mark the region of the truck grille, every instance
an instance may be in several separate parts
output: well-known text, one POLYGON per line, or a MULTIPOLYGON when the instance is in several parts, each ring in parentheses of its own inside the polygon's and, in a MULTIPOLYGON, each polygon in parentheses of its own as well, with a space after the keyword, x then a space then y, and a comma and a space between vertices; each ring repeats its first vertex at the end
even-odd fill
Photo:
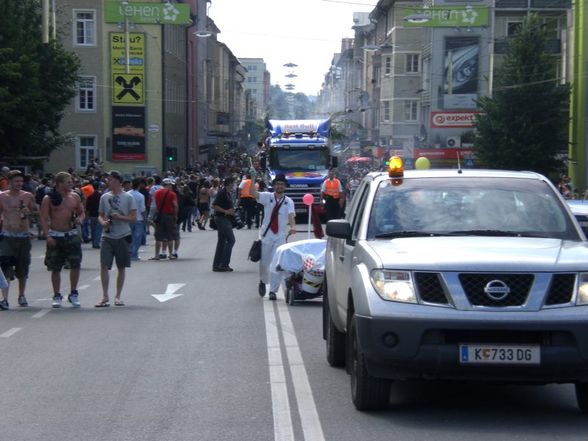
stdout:
POLYGON ((535 277, 531 274, 488 274, 464 273, 459 275, 459 279, 462 285, 464 291, 470 303, 474 306, 498 307, 519 306, 525 304, 535 277), (509 294, 504 298, 500 300, 496 300, 488 296, 484 290, 485 286, 493 280, 499 280, 505 283, 510 289, 509 294))
POLYGON ((443 304, 447 306, 448 302, 438 273, 417 272, 415 275, 415 280, 418 292, 422 301, 429 303, 443 304))
POLYGON ((574 290, 576 274, 555 274, 552 279, 545 304, 548 305, 566 304, 572 301, 574 290))

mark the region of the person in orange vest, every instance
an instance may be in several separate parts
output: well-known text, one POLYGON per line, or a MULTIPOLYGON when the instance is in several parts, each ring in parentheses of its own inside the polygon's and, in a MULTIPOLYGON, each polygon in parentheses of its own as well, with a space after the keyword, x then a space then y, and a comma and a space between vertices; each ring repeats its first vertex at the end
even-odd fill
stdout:
POLYGON ((248 229, 251 229, 253 220, 255 216, 255 211, 257 206, 257 202, 252 193, 252 186, 256 185, 252 179, 251 174, 247 173, 244 178, 241 182, 239 186, 239 191, 240 205, 244 208, 245 214, 245 222, 248 229))
POLYGON ((327 221, 334 219, 339 219, 344 202, 344 193, 343 188, 339 179, 335 177, 335 172, 333 168, 329 168, 328 177, 323 183, 321 189, 321 198, 324 202, 326 213, 326 217, 327 221))

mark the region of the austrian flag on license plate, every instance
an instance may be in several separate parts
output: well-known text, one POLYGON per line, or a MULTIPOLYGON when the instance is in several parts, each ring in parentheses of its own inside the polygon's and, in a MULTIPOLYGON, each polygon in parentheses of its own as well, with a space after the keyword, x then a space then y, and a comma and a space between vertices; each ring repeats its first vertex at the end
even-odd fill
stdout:
POLYGON ((489 345, 467 344, 460 344, 460 364, 509 364, 536 365, 540 364, 540 346, 536 345, 489 345))

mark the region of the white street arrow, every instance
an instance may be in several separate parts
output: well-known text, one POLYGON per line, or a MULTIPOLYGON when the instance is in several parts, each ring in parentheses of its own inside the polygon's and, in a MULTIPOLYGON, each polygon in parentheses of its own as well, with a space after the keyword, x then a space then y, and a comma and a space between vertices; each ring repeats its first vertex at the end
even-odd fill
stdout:
POLYGON ((181 283, 177 284, 173 283, 172 284, 168 284, 166 290, 165 294, 152 294, 152 296, 160 302, 165 302, 177 297, 184 295, 174 293, 187 284, 181 283))

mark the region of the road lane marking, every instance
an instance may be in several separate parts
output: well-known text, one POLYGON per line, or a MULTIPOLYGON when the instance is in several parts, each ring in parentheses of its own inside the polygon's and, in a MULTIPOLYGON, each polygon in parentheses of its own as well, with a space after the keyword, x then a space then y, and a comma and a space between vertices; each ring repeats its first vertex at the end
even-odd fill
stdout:
POLYGON ((295 331, 286 302, 279 301, 278 306, 278 311, 280 319, 280 326, 285 346, 289 366, 302 428, 305 440, 310 441, 324 441, 325 439, 306 369, 302 358, 295 331))
POLYGON ((100 276, 98 276, 93 279, 95 281, 99 281, 101 279, 100 276))
POLYGON ((41 318, 52 310, 48 309, 45 309, 43 310, 42 310, 33 315, 32 318, 36 319, 41 318))
POLYGON ((23 328, 12 328, 2 334, 0 334, 0 338, 8 338, 15 334, 23 328))
POLYGON ((284 367, 282 360, 282 351, 279 336, 277 318, 273 306, 273 302, 263 301, 269 369, 273 419, 274 429, 274 441, 294 441, 294 435, 284 367))
POLYGON ((85 284, 87 285, 82 285, 77 288, 79 292, 79 290, 84 290, 90 287, 92 285, 89 285, 85 284))

